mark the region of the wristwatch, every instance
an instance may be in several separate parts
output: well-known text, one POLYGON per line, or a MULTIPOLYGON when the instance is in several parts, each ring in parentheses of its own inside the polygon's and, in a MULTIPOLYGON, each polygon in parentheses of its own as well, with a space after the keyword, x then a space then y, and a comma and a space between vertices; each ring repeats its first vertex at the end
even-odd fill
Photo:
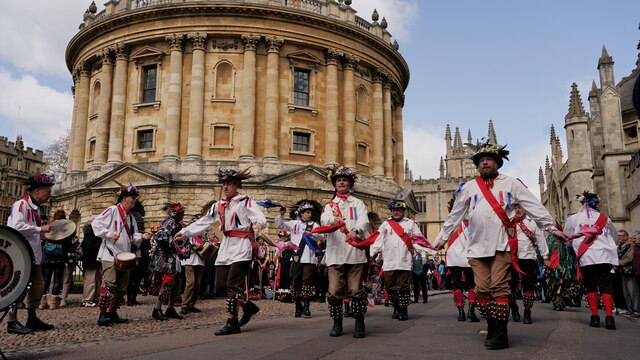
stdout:
POLYGON ((350 231, 352 231, 356 233, 357 234, 359 234, 359 230, 355 228, 350 231))

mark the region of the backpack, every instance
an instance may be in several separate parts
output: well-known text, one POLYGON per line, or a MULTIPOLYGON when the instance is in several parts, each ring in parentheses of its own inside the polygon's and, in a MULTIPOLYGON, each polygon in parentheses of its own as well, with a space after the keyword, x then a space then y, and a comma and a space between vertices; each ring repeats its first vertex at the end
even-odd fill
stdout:
POLYGON ((48 257, 60 257, 64 254, 64 250, 62 245, 61 243, 57 243, 49 242, 47 241, 44 246, 43 249, 44 254, 48 257))

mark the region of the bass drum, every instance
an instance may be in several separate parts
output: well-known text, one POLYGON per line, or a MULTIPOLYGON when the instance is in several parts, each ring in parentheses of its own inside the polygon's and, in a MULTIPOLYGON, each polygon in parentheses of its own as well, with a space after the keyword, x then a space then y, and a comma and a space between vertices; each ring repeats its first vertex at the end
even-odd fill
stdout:
POLYGON ((0 311, 4 311, 14 304, 22 300, 26 294, 29 287, 33 269, 34 255, 30 245, 22 235, 14 229, 6 226, 0 225, 0 311))

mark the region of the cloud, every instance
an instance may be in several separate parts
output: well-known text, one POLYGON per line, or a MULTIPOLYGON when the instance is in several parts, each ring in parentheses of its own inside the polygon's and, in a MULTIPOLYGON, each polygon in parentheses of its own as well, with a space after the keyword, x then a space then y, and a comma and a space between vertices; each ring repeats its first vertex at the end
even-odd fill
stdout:
POLYGON ((55 140, 68 128, 72 114, 73 98, 71 94, 59 92, 40 83, 34 77, 27 75, 17 78, 12 76, 7 70, 0 68, 0 94, 4 94, 0 98, 0 128, 4 136, 11 138, 15 131, 23 136, 27 145, 42 149, 55 140))
POLYGON ((409 40, 411 37, 411 33, 410 29, 413 23, 419 19, 420 10, 417 0, 371 0, 363 1, 355 1, 351 6, 357 11, 357 15, 371 23, 371 14, 375 8, 380 15, 379 23, 384 16, 389 24, 387 29, 395 39, 400 42, 409 40))
POLYGON ((440 157, 446 155, 446 144, 441 134, 444 134, 444 128, 429 129, 405 125, 404 130, 404 145, 405 157, 409 163, 409 167, 413 174, 415 180, 421 176, 426 179, 439 177, 439 171, 440 157))

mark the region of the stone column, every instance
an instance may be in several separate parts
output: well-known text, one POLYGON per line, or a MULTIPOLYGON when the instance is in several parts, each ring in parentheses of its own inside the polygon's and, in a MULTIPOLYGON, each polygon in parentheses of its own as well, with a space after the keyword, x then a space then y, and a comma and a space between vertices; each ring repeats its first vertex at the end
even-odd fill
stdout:
POLYGON ((113 76, 113 72, 114 62, 112 56, 112 50, 108 48, 98 51, 98 56, 101 58, 102 66, 100 77, 100 96, 98 110, 96 137, 95 155, 92 166, 97 166, 105 164, 107 159, 109 136, 109 127, 110 117, 113 76))
POLYGON ((184 34, 173 34, 164 37, 169 44, 171 53, 170 55, 169 76, 165 131, 165 146, 163 159, 168 160, 177 160, 179 157, 180 121, 181 123, 182 87, 184 34))
POLYGON ((242 80, 242 108, 240 128, 240 159, 255 159, 255 124, 256 102, 256 46, 260 38, 259 36, 252 34, 242 34, 241 38, 244 43, 244 63, 242 80))
POLYGON ((126 95, 128 72, 128 49, 124 43, 117 43, 114 48, 116 56, 115 79, 113 89, 113 94, 111 114, 110 135, 109 144, 108 163, 114 164, 118 164, 122 163, 123 146, 125 129, 126 95))
POLYGON ((72 76, 74 85, 71 88, 72 93, 74 101, 73 105, 71 126, 70 130, 69 139, 69 145, 67 153, 67 164, 66 173, 70 173, 74 168, 74 143, 76 136, 76 130, 77 114, 78 104, 76 94, 76 89, 79 83, 79 77, 74 69, 72 76))
POLYGON ((373 82, 373 92, 371 118, 371 125, 373 136, 373 147, 372 151, 373 155, 372 159, 373 171, 373 177, 384 177, 384 172, 383 163, 384 157, 383 106, 383 92, 382 85, 383 73, 378 69, 372 70, 373 82))
POLYGON ((76 77, 80 79, 75 91, 75 101, 77 108, 75 119, 75 123, 74 136, 71 140, 73 145, 72 171, 80 171, 84 170, 85 158, 85 152, 87 145, 87 127, 89 107, 90 79, 90 72, 91 74, 90 64, 82 63, 75 68, 76 77))
POLYGON ((395 154, 396 160, 396 170, 395 168, 396 181, 400 186, 404 186, 404 159, 403 136, 403 108, 405 99, 404 95, 400 95, 399 101, 396 105, 395 109, 394 136, 396 140, 396 150, 395 154))
POLYGON ((388 80, 383 83, 383 107, 384 129, 384 169, 385 177, 389 179, 393 179, 393 141, 392 124, 391 101, 391 84, 388 80))
POLYGON ((266 91, 265 98, 265 123, 264 144, 265 148, 264 153, 264 160, 278 160, 279 131, 279 50, 283 43, 284 39, 273 36, 271 37, 266 37, 267 49, 266 91))
POLYGON ((338 62, 340 57, 343 56, 343 51, 332 48, 326 51, 326 101, 325 122, 326 126, 325 135, 325 166, 328 167, 338 164, 339 139, 338 126, 338 104, 339 100, 338 85, 338 62))
POLYGON ((193 50, 190 89, 190 103, 187 150, 187 159, 194 160, 202 160, 202 140, 204 116, 204 89, 205 67, 205 54, 207 33, 190 33, 187 36, 192 43, 193 50))
POLYGON ((355 114, 356 116, 355 104, 354 68, 359 61, 358 57, 354 55, 345 53, 344 59, 343 76, 344 101, 343 122, 343 161, 344 165, 355 170, 356 165, 355 150, 355 114))

